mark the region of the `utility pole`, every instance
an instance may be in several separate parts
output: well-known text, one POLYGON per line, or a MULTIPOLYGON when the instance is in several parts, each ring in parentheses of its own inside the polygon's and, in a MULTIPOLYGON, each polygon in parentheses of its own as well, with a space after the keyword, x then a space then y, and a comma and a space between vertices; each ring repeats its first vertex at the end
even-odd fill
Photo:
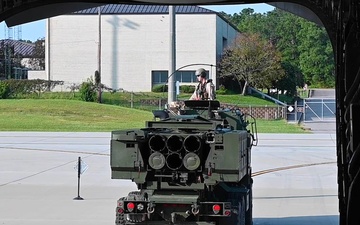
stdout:
POLYGON ((98 103, 102 103, 101 94, 102 96, 101 81, 101 43, 101 6, 100 6, 96 9, 98 9, 98 68, 96 72, 95 70, 95 82, 98 93, 97 96, 97 101, 98 103))
POLYGON ((168 104, 175 101, 176 99, 176 95, 175 90, 176 92, 175 85, 175 74, 172 74, 175 72, 176 64, 176 19, 175 6, 169 5, 169 14, 170 34, 170 38, 169 59, 168 88, 168 104))
POLYGON ((5 57, 4 61, 5 71, 5 75, 6 79, 11 79, 12 77, 12 67, 13 67, 12 63, 12 59, 14 55, 14 53, 12 50, 16 48, 12 48, 13 44, 13 28, 11 27, 7 27, 6 25, 5 30, 5 35, 6 35, 5 39, 7 39, 7 42, 5 42, 4 57, 5 57))
POLYGON ((99 5, 98 10, 98 71, 101 77, 101 8, 99 5))

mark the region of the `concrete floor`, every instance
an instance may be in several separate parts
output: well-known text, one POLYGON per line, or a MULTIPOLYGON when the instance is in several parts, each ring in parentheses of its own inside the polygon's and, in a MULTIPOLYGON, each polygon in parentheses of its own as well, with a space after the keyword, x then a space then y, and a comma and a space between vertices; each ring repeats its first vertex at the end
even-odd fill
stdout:
POLYGON ((253 205, 254 225, 306 225, 310 224, 323 225, 332 225, 339 224, 338 210, 337 185, 337 175, 335 139, 335 134, 259 134, 259 146, 253 147, 252 164, 254 172, 275 168, 281 168, 295 165, 299 165, 299 168, 283 170, 253 177, 254 181, 253 189, 254 193, 253 205))
MULTIPOLYGON (((115 180, 110 179, 109 152, 110 133, 52 133, 30 132, 0 132, 0 224, 13 225, 23 224, 32 225, 61 225, 65 224, 78 225, 97 225, 114 224, 116 201, 119 197, 126 195, 130 190, 136 190, 136 186, 129 181, 115 180), (77 195, 77 174, 75 168, 79 155, 90 168, 81 176, 81 184, 80 195, 85 200, 73 200, 77 195)), ((280 134, 259 134, 259 146, 253 148, 252 164, 254 172, 272 168, 313 163, 328 163, 318 165, 280 171, 261 175, 254 177, 254 212, 254 225, 333 225, 338 224, 336 174, 335 134, 298 134, 294 135, 280 134)))

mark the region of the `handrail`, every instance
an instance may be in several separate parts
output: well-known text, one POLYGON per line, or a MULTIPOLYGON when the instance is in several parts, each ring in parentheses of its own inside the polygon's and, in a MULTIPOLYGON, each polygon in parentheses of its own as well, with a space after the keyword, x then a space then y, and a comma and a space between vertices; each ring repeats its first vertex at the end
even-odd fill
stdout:
POLYGON ((275 102, 275 103, 280 105, 288 107, 287 106, 287 104, 266 94, 252 87, 247 87, 249 88, 253 91, 259 94, 263 97, 275 102))

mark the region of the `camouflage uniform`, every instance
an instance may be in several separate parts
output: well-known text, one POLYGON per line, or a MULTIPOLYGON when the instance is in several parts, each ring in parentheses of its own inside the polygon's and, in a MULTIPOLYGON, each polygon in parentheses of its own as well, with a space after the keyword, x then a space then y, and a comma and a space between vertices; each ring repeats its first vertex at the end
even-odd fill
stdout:
POLYGON ((215 95, 215 87, 211 79, 207 80, 206 77, 207 75, 205 69, 201 68, 197 69, 199 70, 196 70, 195 74, 198 78, 199 83, 198 83, 193 94, 190 98, 190 100, 213 100, 216 98, 215 95))

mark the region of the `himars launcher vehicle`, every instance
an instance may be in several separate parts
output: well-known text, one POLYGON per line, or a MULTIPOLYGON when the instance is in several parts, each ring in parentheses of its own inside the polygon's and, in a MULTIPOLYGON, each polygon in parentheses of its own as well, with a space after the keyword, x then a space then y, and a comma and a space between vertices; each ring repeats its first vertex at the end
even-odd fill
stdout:
POLYGON ((185 108, 175 113, 171 110, 164 110, 154 111, 155 121, 146 121, 146 127, 142 129, 120 130, 112 132, 110 161, 113 179, 130 179, 137 184, 138 190, 129 193, 127 197, 122 197, 117 201, 115 225, 145 224, 154 225, 172 224, 193 225, 252 225, 252 196, 251 159, 251 148, 256 138, 247 128, 248 123, 239 111, 219 110, 219 101, 185 101, 185 108))

